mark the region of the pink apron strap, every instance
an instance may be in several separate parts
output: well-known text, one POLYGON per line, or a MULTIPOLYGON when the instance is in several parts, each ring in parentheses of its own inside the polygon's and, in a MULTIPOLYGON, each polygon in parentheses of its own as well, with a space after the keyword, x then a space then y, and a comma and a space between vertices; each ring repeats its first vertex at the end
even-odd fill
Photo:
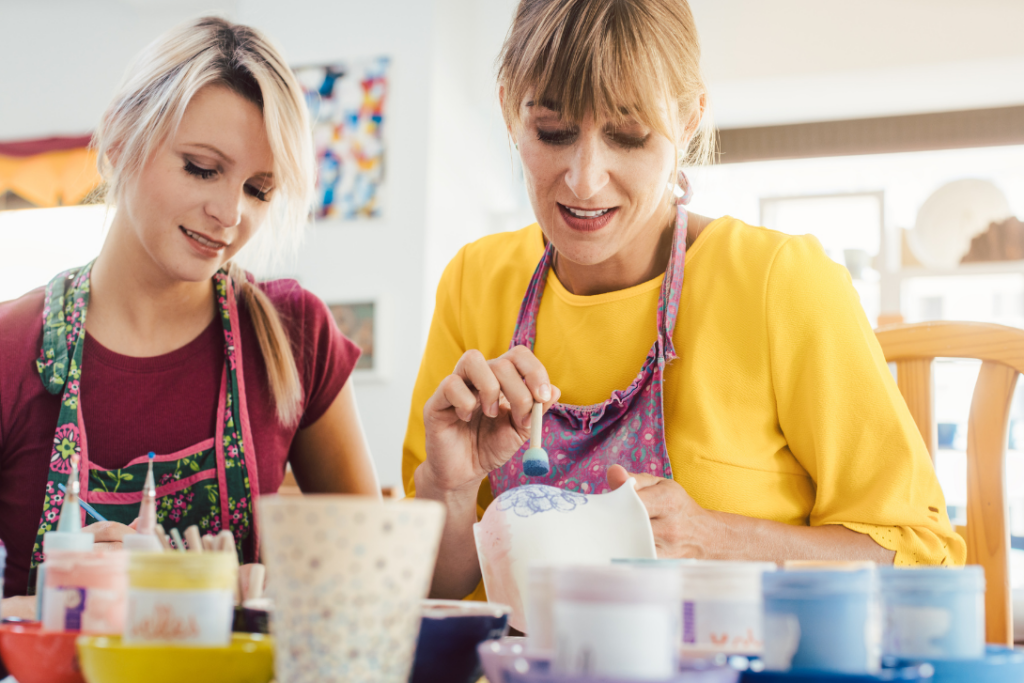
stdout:
POLYGON ((242 332, 238 312, 237 300, 234 294, 234 283, 228 277, 228 308, 231 319, 235 343, 224 352, 234 354, 239 405, 238 412, 240 418, 245 461, 250 483, 250 490, 252 517, 252 533, 255 558, 259 560, 259 516, 257 503, 260 495, 259 474, 247 405, 244 372, 243 346, 240 341, 242 332))

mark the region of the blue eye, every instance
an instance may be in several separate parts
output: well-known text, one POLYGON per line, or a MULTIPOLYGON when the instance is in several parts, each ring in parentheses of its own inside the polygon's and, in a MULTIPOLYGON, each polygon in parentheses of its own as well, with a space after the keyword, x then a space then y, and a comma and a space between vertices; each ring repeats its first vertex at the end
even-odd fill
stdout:
POLYGON ((206 169, 198 166, 190 161, 186 161, 184 168, 184 170, 190 174, 204 179, 208 179, 214 176, 217 171, 213 169, 206 169))

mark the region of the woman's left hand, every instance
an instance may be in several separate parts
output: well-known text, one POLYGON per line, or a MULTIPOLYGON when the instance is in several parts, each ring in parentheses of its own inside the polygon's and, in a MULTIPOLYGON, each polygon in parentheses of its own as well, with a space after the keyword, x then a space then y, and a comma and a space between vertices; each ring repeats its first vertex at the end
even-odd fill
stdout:
POLYGON ((619 488, 631 477, 636 478, 636 490, 650 517, 658 558, 705 558, 710 555, 704 541, 707 536, 702 533, 709 525, 711 513, 698 505, 688 494, 683 487, 673 480, 642 473, 631 473, 619 465, 612 465, 607 472, 607 480, 612 490, 619 488))

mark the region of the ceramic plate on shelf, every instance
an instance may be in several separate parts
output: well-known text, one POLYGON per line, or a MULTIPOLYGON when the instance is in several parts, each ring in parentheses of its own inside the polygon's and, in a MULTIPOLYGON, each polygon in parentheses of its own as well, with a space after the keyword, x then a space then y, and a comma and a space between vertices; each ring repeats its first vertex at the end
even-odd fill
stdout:
POLYGON ((526 631, 525 611, 528 568, 534 564, 603 564, 619 558, 656 558, 656 551, 649 516, 635 489, 636 481, 632 477, 617 490, 604 494, 585 494, 542 485, 525 485, 505 491, 489 506, 480 522, 473 527, 485 587, 489 600, 512 606, 511 626, 521 631, 526 631))

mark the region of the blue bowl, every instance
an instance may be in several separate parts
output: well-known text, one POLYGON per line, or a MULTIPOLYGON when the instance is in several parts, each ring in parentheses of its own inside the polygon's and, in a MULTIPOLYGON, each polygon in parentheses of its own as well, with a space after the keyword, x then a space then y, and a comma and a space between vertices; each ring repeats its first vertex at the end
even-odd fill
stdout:
POLYGON ((893 669, 882 669, 876 674, 843 673, 808 669, 794 669, 784 672, 767 671, 759 672, 744 672, 739 683, 893 683, 915 681, 919 683, 934 682, 932 677, 933 673, 932 667, 927 665, 919 665, 893 669))
MULTIPOLYGON (((992 645, 987 645, 984 658, 952 660, 933 660, 927 661, 934 669, 933 683, 1018 683, 1024 680, 1024 649, 992 645)), ((882 666, 902 667, 911 664, 920 664, 921 660, 885 658, 882 666)))
POLYGON ((486 641, 502 638, 508 630, 508 621, 511 610, 509 606, 496 603, 446 600, 424 600, 422 604, 422 617, 420 631, 410 683, 474 683, 482 676, 481 664, 477 650, 479 644, 486 641))

